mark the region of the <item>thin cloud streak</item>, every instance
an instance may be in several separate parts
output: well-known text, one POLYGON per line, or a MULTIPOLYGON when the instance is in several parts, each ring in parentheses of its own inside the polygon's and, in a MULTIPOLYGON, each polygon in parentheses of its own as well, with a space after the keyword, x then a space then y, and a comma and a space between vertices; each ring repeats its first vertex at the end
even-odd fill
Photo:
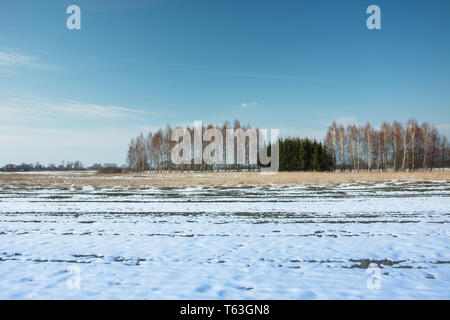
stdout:
POLYGON ((32 99, 10 98, 5 101, 0 101, 0 115, 1 119, 11 121, 30 120, 34 120, 46 118, 71 117, 98 119, 112 119, 135 118, 144 115, 155 115, 155 112, 134 109, 121 106, 107 105, 102 105, 91 103, 84 103, 76 101, 68 101, 60 103, 51 103, 43 99, 32 99))
MULTIPOLYGON (((334 80, 317 78, 296 76, 279 74, 250 73, 244 72, 236 72, 203 67, 188 66, 170 63, 165 63, 153 61, 140 61, 139 64, 141 65, 156 66, 167 70, 181 72, 192 72, 216 75, 238 77, 255 78, 277 80, 300 81, 312 82, 327 83, 332 83, 337 82, 334 80)), ((116 59, 114 62, 110 61, 105 57, 101 58, 97 57, 91 57, 100 63, 113 66, 136 63, 136 59, 116 59)))
MULTIPOLYGON (((313 82, 326 83, 335 82, 334 80, 278 74, 251 73, 241 72, 237 72, 222 70, 211 68, 187 66, 175 64, 150 61, 141 61, 140 65, 148 65, 157 66, 167 70, 181 72, 192 72, 224 76, 240 77, 266 79, 276 80, 299 81, 313 82)), ((0 65, 2 65, 2 60, 6 65, 13 66, 20 66, 18 65, 40 68, 60 69, 57 67, 37 62, 37 57, 30 55, 24 55, 19 53, 0 51, 0 65)), ((91 60, 95 60, 99 63, 109 65, 123 65, 137 62, 133 59, 116 59, 114 62, 110 61, 105 57, 102 58, 93 56, 79 55, 75 56, 91 60)), ((60 55, 68 55, 55 52, 48 52, 40 51, 45 54, 60 55)), ((0 45, 0 49, 4 50, 0 45)))
MULTIPOLYGON (((62 70, 61 68, 48 64, 39 61, 37 57, 33 55, 29 55, 9 50, 0 51, 0 66, 5 67, 28 67, 40 69, 51 70, 62 70)), ((2 72, 1 68, 0 72, 2 72)))

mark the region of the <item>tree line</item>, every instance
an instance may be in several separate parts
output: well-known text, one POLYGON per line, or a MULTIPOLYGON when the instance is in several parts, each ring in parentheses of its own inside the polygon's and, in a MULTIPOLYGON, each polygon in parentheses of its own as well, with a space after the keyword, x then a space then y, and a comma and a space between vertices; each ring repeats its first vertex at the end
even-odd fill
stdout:
POLYGON ((48 165, 44 165, 38 162, 34 163, 22 163, 17 165, 15 164, 8 164, 0 168, 0 172, 21 172, 44 171, 85 171, 83 170, 97 171, 107 173, 116 173, 120 172, 125 168, 118 167, 117 164, 111 163, 99 164, 101 163, 96 163, 90 166, 86 166, 80 161, 63 161, 58 165, 51 163, 48 165))
MULTIPOLYGON (((193 161, 189 164, 175 165, 171 160, 171 156, 173 148, 179 142, 171 140, 174 129, 179 129, 179 127, 173 128, 168 124, 165 129, 160 129, 154 132, 150 132, 145 135, 142 133, 130 141, 127 154, 127 163, 129 168, 134 171, 154 171, 158 172, 165 171, 198 171, 202 172, 211 171, 254 171, 259 170, 261 166, 259 160, 257 164, 251 164, 249 161, 249 155, 246 151, 244 164, 238 164, 236 160, 234 164, 208 164, 203 161, 199 164, 193 161)), ((201 125, 200 131, 201 137, 206 129, 218 129, 224 138, 228 129, 241 129, 245 131, 253 128, 249 125, 241 125, 240 121, 236 119, 231 126, 230 121, 226 121, 221 125, 201 125)), ((194 144, 194 127, 187 126, 184 130, 191 138, 191 143, 194 144)), ((223 138, 223 146, 222 150, 224 158, 227 152, 226 140, 223 138)), ((202 145, 203 149, 210 143, 202 140, 202 145)), ((234 148, 234 159, 237 160, 237 148, 234 148)), ((247 148, 249 143, 248 139, 244 142, 247 148)), ((189 158, 194 159, 193 152, 189 158)), ((254 129, 259 132, 258 128, 254 129)))
MULTIPOLYGON (((305 138, 291 137, 278 139, 279 161, 279 171, 386 171, 390 170, 397 171, 428 170, 450 167, 450 147, 446 136, 441 134, 437 128, 425 122, 421 124, 411 118, 405 125, 396 121, 389 123, 384 121, 379 128, 373 127, 370 123, 360 126, 353 124, 345 126, 333 122, 329 128, 323 142, 305 138)), ((134 171, 258 171, 263 167, 258 156, 257 164, 250 164, 248 151, 249 141, 245 140, 246 151, 245 158, 245 163, 218 164, 196 163, 174 165, 171 161, 171 152, 177 142, 171 140, 174 129, 167 124, 166 128, 140 135, 130 140, 127 155, 127 165, 119 167, 113 163, 103 165, 98 163, 91 166, 85 167, 81 161, 63 161, 60 165, 50 164, 45 166, 37 162, 33 164, 23 163, 19 165, 9 164, 1 167, 0 171, 8 172, 21 171, 50 171, 93 170, 103 173, 117 173, 129 170, 134 171)), ((242 126, 237 118, 232 125, 227 120, 221 125, 214 126, 210 124, 201 128, 202 131, 213 128, 218 129, 225 137, 227 129, 252 129, 250 125, 242 126)), ((195 128, 188 127, 184 129, 193 137, 195 128)), ((237 148, 233 148, 234 158, 237 159, 237 148)), ((227 152, 224 139, 223 154, 227 152)), ((267 144, 269 154, 273 146, 267 144)), ((203 148, 209 143, 202 140, 203 148)), ((258 151, 261 147, 258 140, 258 151)), ((259 132, 258 128, 254 129, 259 132)))
MULTIPOLYGON (((263 166, 259 158, 259 152, 256 165, 249 162, 248 148, 246 152, 244 164, 231 163, 215 164, 194 164, 192 160, 190 164, 174 165, 171 161, 171 152, 177 142, 171 140, 172 134, 174 129, 167 124, 166 128, 140 135, 132 139, 129 144, 127 156, 127 163, 129 168, 134 171, 154 171, 158 172, 165 171, 259 171, 263 166)), ((322 143, 308 139, 290 138, 278 139, 279 154, 279 170, 286 171, 321 171, 332 170, 333 166, 332 160, 326 146, 322 143)), ((232 126, 228 120, 221 125, 214 126, 211 124, 201 127, 202 133, 207 129, 213 128, 218 129, 224 137, 228 129, 238 129, 247 130, 253 128, 249 125, 241 126, 240 121, 236 119, 232 126)), ((193 142, 194 128, 188 127, 184 129, 191 137, 193 142)), ((227 152, 227 146, 224 138, 222 151, 225 155, 227 152)), ((237 159, 237 148, 233 148, 234 155, 234 159, 237 159)), ((268 153, 271 153, 272 146, 268 143, 268 153)), ((246 139, 245 143, 247 149, 250 142, 246 139)), ((258 142, 257 150, 261 147, 258 142)), ((209 143, 203 141, 204 146, 209 143)), ((254 129, 259 132, 258 128, 254 129)))
POLYGON ((385 171, 389 170, 398 171, 429 170, 436 168, 445 168, 450 166, 449 144, 446 136, 442 135, 435 126, 431 126, 426 122, 420 124, 414 119, 410 119, 405 125, 396 121, 391 123, 383 122, 380 128, 375 128, 369 123, 362 126, 352 124, 345 126, 333 122, 326 133, 325 144, 332 159, 333 170, 348 171, 385 171))

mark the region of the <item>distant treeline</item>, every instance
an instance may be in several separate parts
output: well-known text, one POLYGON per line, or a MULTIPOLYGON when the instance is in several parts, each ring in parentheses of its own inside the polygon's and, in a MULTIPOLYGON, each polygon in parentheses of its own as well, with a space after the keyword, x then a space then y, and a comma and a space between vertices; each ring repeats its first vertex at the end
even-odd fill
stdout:
POLYGON ((325 144, 332 159, 333 169, 344 171, 350 170, 354 171, 371 170, 382 171, 391 170, 395 171, 428 170, 435 168, 446 168, 450 166, 449 144, 446 137, 440 134, 437 128, 426 123, 418 124, 416 120, 410 119, 405 126, 396 121, 390 123, 384 122, 379 129, 373 128, 369 122, 363 126, 349 125, 345 127, 334 122, 329 128, 325 138, 325 144))
POLYGON ((101 164, 97 163, 87 167, 84 166, 81 161, 63 161, 60 165, 50 164, 47 166, 43 165, 38 162, 31 164, 23 163, 18 165, 12 164, 8 164, 0 168, 0 172, 20 172, 43 171, 83 171, 87 170, 96 171, 103 173, 117 173, 121 172, 127 168, 119 167, 116 164, 112 163, 101 164))
MULTIPOLYGON (((279 155, 279 171, 331 171, 335 170, 346 171, 384 171, 391 170, 396 171, 429 170, 436 168, 450 168, 450 148, 446 137, 439 132, 437 128, 426 123, 418 124, 416 120, 410 119, 405 126, 396 121, 392 123, 384 122, 379 129, 372 127, 370 122, 363 126, 349 125, 345 127, 335 122, 328 129, 324 142, 313 140, 306 138, 302 139, 294 137, 278 139, 279 155)), ((86 168, 80 161, 64 161, 58 165, 52 164, 45 166, 38 163, 32 164, 23 163, 19 165, 9 164, 2 167, 0 171, 7 172, 93 170, 103 173, 118 173, 126 171, 251 171, 259 171, 262 166, 258 155, 257 163, 250 164, 248 151, 245 155, 245 163, 219 164, 194 163, 178 165, 174 165, 171 161, 171 151, 178 142, 170 141, 174 129, 167 124, 166 128, 140 135, 131 140, 128 149, 126 166, 119 167, 115 164, 95 164, 86 168)), ((237 118, 232 125, 227 121, 220 126, 206 125, 201 130, 214 128, 219 130, 225 137, 227 129, 252 129, 250 125, 242 126, 237 118)), ((193 142, 194 128, 184 128, 190 134, 193 142)), ((268 154, 274 146, 267 144, 268 154)), ((226 145, 224 139, 223 153, 226 154, 226 145)), ((234 148, 235 160, 238 148, 234 148)), ((210 143, 203 141, 204 146, 210 143)), ((246 147, 250 143, 246 140, 246 147)), ((259 129, 255 129, 259 134, 259 129)))

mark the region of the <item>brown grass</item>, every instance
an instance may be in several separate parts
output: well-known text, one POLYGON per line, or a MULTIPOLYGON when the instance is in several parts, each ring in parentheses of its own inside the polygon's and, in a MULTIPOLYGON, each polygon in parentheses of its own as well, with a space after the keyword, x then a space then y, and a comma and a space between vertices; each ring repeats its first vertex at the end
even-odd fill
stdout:
POLYGON ((303 185, 334 185, 342 183, 372 183, 393 181, 416 182, 425 182, 438 180, 450 182, 450 171, 418 171, 416 172, 362 172, 358 173, 304 172, 281 172, 271 176, 262 175, 256 172, 200 173, 171 173, 113 174, 109 175, 91 174, 66 174, 62 175, 52 174, 0 174, 0 187, 4 189, 23 189, 28 188, 37 189, 44 188, 67 189, 73 188, 80 189, 84 186, 91 186, 95 188, 126 187, 133 189, 155 187, 163 189, 180 188, 189 186, 214 187, 234 187, 239 186, 243 187, 253 185, 261 186, 276 185, 280 186, 303 185))

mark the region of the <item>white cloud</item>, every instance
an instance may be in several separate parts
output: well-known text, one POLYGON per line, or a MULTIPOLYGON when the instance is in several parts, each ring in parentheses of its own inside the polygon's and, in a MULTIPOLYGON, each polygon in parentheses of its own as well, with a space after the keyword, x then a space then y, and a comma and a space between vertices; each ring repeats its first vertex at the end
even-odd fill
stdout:
MULTIPOLYGON (((43 69, 48 69, 59 70, 59 68, 42 62, 38 60, 38 58, 32 55, 25 54, 8 50, 0 51, 0 66, 7 67, 29 67, 43 69)), ((5 70, 1 71, 5 73, 5 70)))
POLYGON ((258 102, 244 102, 240 104, 242 105, 241 106, 244 108, 246 108, 258 105, 258 102))
POLYGON ((146 133, 151 129, 155 129, 142 121, 133 121, 133 125, 126 119, 141 119, 147 121, 146 115, 156 113, 115 105, 103 105, 92 103, 84 103, 76 101, 53 102, 37 97, 20 98, 14 97, 0 97, 0 164, 38 161, 42 163, 57 162, 63 160, 80 160, 86 163, 99 162, 112 162, 123 163, 125 159, 127 146, 130 139, 142 132, 146 133))
POLYGON ((53 110, 55 113, 59 113, 74 116, 90 117, 99 118, 111 118, 109 119, 117 118, 132 117, 136 116, 140 114, 151 114, 151 112, 128 108, 119 106, 109 105, 101 105, 89 103, 83 103, 75 101, 55 105, 47 104, 46 106, 49 110, 53 110))
POLYGON ((45 99, 35 98, 30 99, 22 98, 8 98, 0 102, 0 119, 9 121, 36 120, 46 118, 53 118, 70 117, 98 119, 108 119, 133 118, 142 115, 155 113, 147 111, 112 105, 102 105, 91 103, 84 103, 76 101, 67 101, 58 103, 54 102, 49 102, 45 99))
POLYGON ((34 63, 35 59, 35 58, 31 56, 21 55, 23 54, 14 53, 0 52, 0 65, 5 66, 27 65, 34 63))

